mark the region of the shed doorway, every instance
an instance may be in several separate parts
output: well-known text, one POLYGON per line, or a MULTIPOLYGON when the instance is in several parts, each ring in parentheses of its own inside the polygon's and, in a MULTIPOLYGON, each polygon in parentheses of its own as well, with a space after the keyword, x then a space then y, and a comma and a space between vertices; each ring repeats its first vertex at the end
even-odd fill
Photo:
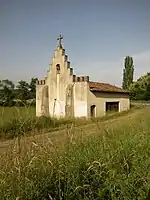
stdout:
POLYGON ((107 112, 119 112, 119 102, 106 102, 106 109, 105 107, 106 111, 107 112))
POLYGON ((90 113, 91 117, 96 117, 96 105, 92 105, 90 108, 90 113))

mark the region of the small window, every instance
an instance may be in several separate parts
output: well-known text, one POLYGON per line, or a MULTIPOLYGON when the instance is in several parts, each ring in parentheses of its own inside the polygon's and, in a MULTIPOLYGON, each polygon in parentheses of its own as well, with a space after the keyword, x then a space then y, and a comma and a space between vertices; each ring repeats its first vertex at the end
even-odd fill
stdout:
POLYGON ((119 112, 119 102, 106 102, 106 109, 105 107, 106 111, 107 112, 119 112))
POLYGON ((60 74, 60 65, 58 63, 56 66, 56 70, 57 74, 60 74))

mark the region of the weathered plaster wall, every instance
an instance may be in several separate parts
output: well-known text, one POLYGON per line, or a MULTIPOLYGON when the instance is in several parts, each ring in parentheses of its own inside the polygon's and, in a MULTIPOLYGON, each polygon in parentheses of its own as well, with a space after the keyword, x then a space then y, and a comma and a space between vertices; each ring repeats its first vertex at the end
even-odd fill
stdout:
POLYGON ((91 92, 89 89, 88 95, 88 99, 87 104, 88 104, 87 108, 88 112, 88 116, 89 118, 91 114, 90 112, 90 108, 92 105, 96 105, 96 114, 97 118, 99 116, 104 116, 106 112, 105 111, 105 102, 113 102, 117 101, 121 102, 119 104, 119 112, 127 110, 130 108, 130 103, 129 96, 126 94, 109 93, 95 92, 91 92))
POLYGON ((42 81, 38 81, 37 85, 36 86, 36 116, 41 116, 43 115, 48 116, 49 114, 49 98, 48 87, 49 86, 45 85, 45 81, 43 79, 42 81))
POLYGON ((70 69, 70 61, 69 63, 67 57, 65 54, 65 50, 59 47, 55 50, 54 55, 52 58, 52 63, 49 67, 49 72, 48 70, 47 75, 46 84, 50 85, 49 86, 49 112, 50 116, 60 117, 64 117, 65 116, 66 98, 66 93, 67 87, 69 84, 73 84, 73 71, 71 67, 70 69), (61 72, 57 73, 57 65, 61 66, 60 67, 60 71, 61 72))
POLYGON ((74 116, 77 117, 87 117, 87 105, 88 89, 88 82, 75 82, 74 87, 74 116))
POLYGON ((41 85, 36 85, 36 116, 38 117, 42 115, 41 104, 42 106, 42 92, 43 86, 41 85))

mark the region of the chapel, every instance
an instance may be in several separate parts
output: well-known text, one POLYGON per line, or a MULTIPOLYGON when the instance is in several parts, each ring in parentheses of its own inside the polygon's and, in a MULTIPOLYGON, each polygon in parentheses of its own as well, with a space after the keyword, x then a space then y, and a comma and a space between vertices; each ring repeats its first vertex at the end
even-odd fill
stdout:
POLYGON ((73 69, 70 64, 68 57, 65 53, 65 50, 62 45, 62 41, 63 37, 61 35, 58 39, 58 44, 55 50, 53 55, 51 64, 49 66, 46 76, 43 80, 38 80, 36 86, 36 116, 48 116, 60 118, 61 117, 87 117, 85 118, 104 116, 108 112, 112 111, 119 112, 128 110, 130 107, 129 92, 120 88, 107 83, 96 82, 90 81, 89 76, 77 76, 73 73, 73 69))

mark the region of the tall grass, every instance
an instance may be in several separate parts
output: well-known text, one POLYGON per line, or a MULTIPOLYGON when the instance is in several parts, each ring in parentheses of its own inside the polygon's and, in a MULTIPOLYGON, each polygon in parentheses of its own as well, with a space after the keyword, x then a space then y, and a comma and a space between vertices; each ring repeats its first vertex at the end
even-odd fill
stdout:
POLYGON ((77 118, 63 118, 59 119, 48 117, 43 117, 45 116, 40 117, 36 117, 35 114, 35 107, 9 107, 11 108, 4 107, 0 107, 0 139, 11 139, 19 136, 26 135, 32 135, 46 132, 50 132, 56 130, 68 127, 71 127, 72 125, 77 126, 86 124, 91 123, 94 121, 102 121, 107 120, 111 118, 117 117, 121 115, 125 115, 134 110, 136 108, 132 108, 130 111, 126 111, 122 113, 112 113, 105 116, 94 119, 77 118))
POLYGON ((34 106, 18 107, 4 107, 0 106, 0 119, 3 119, 1 120, 0 121, 1 124, 4 123, 8 122, 12 120, 20 118, 23 119, 28 118, 29 116, 33 118, 35 117, 35 108, 34 106))
MULTIPOLYGON (((97 200, 101 199, 116 200, 120 199, 121 200, 131 199, 136 200, 145 200, 150 186, 150 109, 139 110, 139 111, 114 122, 108 123, 103 127, 101 123, 95 122, 96 132, 93 128, 85 130, 91 133, 89 137, 84 137, 82 132, 80 133, 69 129, 66 138, 67 143, 64 143, 64 148, 59 148, 52 142, 50 138, 47 138, 47 143, 40 145, 35 141, 33 142, 31 147, 26 146, 21 146, 19 152, 11 150, 12 153, 4 154, 1 157, 0 168, 0 200, 12 200, 16 199, 25 200, 76 200, 97 200)), ((60 138, 60 145, 62 142, 60 138)))

